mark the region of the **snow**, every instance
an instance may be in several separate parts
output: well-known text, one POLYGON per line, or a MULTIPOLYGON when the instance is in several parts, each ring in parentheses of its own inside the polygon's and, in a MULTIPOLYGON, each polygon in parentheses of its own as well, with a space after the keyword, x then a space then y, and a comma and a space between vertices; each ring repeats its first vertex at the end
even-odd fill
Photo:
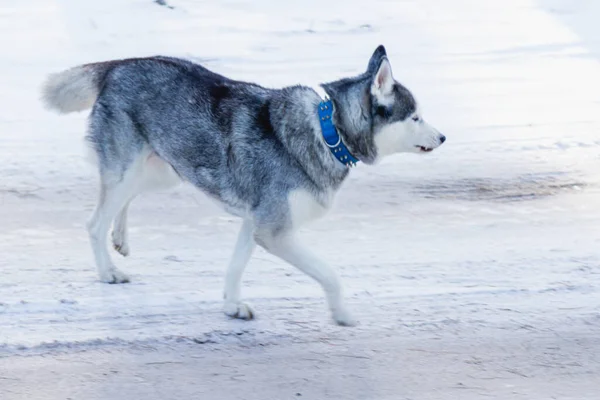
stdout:
POLYGON ((4 400, 71 398, 101 399, 166 398, 247 399, 282 398, 375 399, 596 399, 600 358, 599 178, 597 171, 600 143, 599 4, 593 1, 543 0, 472 1, 408 0, 394 2, 345 0, 289 2, 233 0, 219 2, 171 0, 172 10, 148 0, 85 2, 73 0, 24 0, 0 5, 0 255, 0 398, 4 400), (96 200, 97 178, 83 147, 86 113, 59 117, 41 108, 38 89, 46 74, 90 61, 160 54, 187 57, 229 76, 274 87, 299 83, 310 85, 363 71, 375 46, 385 43, 396 77, 417 94, 426 119, 449 137, 443 147, 425 156, 397 155, 374 167, 360 166, 353 171, 331 214, 303 231, 303 239, 340 272, 351 308, 362 322, 357 328, 340 328, 330 323, 321 289, 305 275, 259 250, 245 273, 243 295, 257 309, 257 321, 228 320, 221 312, 223 274, 240 224, 191 187, 140 197, 131 208, 131 257, 114 259, 134 280, 128 285, 106 285, 98 282, 84 226, 96 200))

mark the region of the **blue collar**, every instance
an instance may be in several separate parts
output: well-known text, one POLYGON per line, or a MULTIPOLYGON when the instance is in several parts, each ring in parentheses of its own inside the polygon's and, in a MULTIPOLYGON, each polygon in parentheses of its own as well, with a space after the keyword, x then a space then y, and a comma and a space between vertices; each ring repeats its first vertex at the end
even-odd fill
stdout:
POLYGON ((338 133, 332 121, 333 105, 331 100, 326 100, 319 103, 318 113, 323 136, 325 142, 331 152, 341 163, 349 167, 354 167, 359 160, 352 155, 344 143, 341 137, 338 133))

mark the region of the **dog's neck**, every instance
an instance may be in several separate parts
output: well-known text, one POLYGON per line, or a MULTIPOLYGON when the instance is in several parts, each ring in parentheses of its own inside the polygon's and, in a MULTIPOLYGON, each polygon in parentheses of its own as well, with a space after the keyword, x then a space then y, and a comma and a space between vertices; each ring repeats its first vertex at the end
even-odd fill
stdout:
POLYGON ((341 136, 338 132, 333 122, 332 116, 333 114, 333 102, 327 99, 319 103, 318 110, 319 119, 322 133, 325 143, 331 152, 338 161, 350 168, 354 167, 359 161, 355 156, 353 156, 345 144, 341 136))
POLYGON ((306 175, 319 190, 339 189, 351 169, 339 162, 333 155, 325 143, 319 121, 317 110, 322 98, 312 87, 294 86, 273 92, 270 104, 270 118, 279 122, 274 125, 276 135, 293 159, 300 164, 306 175))
POLYGON ((358 76, 327 83, 321 85, 327 96, 335 107, 335 112, 332 117, 332 121, 351 153, 363 163, 372 164, 376 158, 375 147, 373 142, 374 136, 371 131, 373 127, 370 115, 371 102, 369 90, 372 79, 367 73, 358 76))

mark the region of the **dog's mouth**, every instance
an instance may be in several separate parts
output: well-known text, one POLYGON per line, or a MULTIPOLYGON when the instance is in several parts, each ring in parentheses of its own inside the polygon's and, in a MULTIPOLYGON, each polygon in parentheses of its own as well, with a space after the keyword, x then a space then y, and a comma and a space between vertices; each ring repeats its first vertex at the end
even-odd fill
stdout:
POLYGON ((422 152, 430 152, 434 149, 433 148, 425 147, 426 146, 422 146, 416 145, 418 146, 414 146, 416 147, 422 152))

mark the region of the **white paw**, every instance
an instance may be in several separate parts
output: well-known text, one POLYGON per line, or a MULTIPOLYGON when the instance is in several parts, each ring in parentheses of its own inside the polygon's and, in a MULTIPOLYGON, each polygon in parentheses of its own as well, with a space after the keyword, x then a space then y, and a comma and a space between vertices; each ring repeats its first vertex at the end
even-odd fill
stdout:
POLYGON ((124 236, 119 232, 113 231, 112 236, 113 248, 123 256, 125 257, 129 255, 129 251, 130 252, 128 243, 124 236))
POLYGON ((349 311, 345 308, 341 308, 332 311, 332 315, 334 320, 338 325, 343 326, 351 327, 352 326, 357 326, 358 322, 349 311))
POLYGON ((237 303, 233 302, 225 302, 224 307, 224 313, 230 317, 239 319, 250 320, 254 319, 255 313, 251 307, 248 304, 240 302, 237 303))
POLYGON ((113 267, 100 274, 100 280, 106 283, 113 284, 126 283, 131 281, 128 276, 119 270, 113 267))

